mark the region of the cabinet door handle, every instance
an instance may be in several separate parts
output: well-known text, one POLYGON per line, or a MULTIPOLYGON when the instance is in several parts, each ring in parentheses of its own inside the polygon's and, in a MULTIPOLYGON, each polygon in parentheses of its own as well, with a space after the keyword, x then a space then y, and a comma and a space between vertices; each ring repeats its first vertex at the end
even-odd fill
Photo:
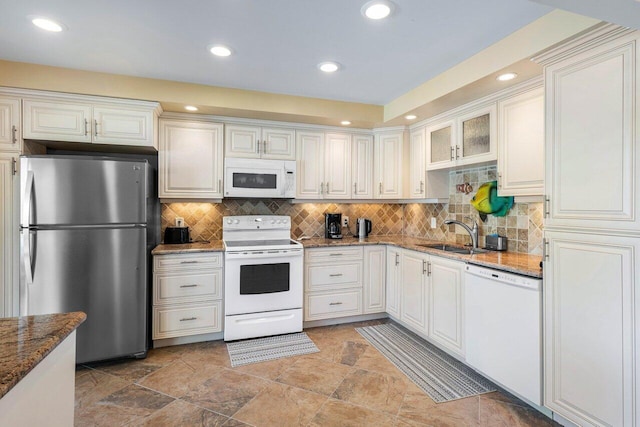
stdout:
POLYGON ((549 244, 548 239, 544 238, 543 239, 543 256, 542 254, 543 260, 548 260, 549 258, 549 244))
POLYGON ((340 277, 344 275, 342 273, 338 273, 336 274, 331 274, 328 276, 333 277, 340 277))
POLYGON ((329 256, 341 256, 344 254, 342 253, 330 253, 329 256))
POLYGON ((320 195, 324 194, 324 184, 325 183, 321 182, 320 189, 320 195))
POLYGON ((191 288, 199 286, 196 284, 191 284, 189 285, 180 285, 180 288, 191 288))
POLYGON ((14 175, 14 177, 17 173, 17 161, 14 157, 12 160, 12 175, 14 175))
POLYGON ((84 128, 85 132, 84 135, 87 136, 88 134, 88 126, 89 124, 87 119, 84 120, 85 124, 85 130, 84 128))
POLYGON ((431 262, 429 262, 431 261, 427 262, 427 275, 430 276, 431 276, 431 262))
POLYGON ((379 185, 379 194, 382 195, 382 182, 380 182, 379 185))
POLYGON ((97 120, 94 119, 94 134, 97 138, 98 134, 98 124, 97 120))
POLYGON ((332 306, 341 305, 344 303, 340 302, 333 302, 328 305, 332 306))
POLYGON ((218 181, 218 192, 222 192, 222 181, 220 178, 218 181))
POLYGON ((450 149, 450 160, 453 161, 454 159, 454 149, 453 145, 450 149))
POLYGON ((424 192, 424 183, 421 179, 420 183, 420 187, 419 192, 422 193, 424 192))
POLYGON ((399 264, 399 253, 396 253, 395 256, 395 265, 398 266, 399 264))
POLYGON ((354 183, 354 195, 357 195, 357 183, 358 182, 354 183))
POLYGON ((17 132, 17 128, 14 124, 12 127, 12 142, 14 145, 17 141, 17 135, 16 137, 17 132))
POLYGON ((422 261, 423 265, 423 269, 422 271, 423 275, 427 273, 427 261, 425 260, 422 261))
POLYGON ((544 218, 548 218, 550 215, 550 198, 545 196, 544 201, 544 218))
POLYGON ((330 190, 329 189, 329 182, 327 182, 325 186, 326 190, 326 194, 329 194, 330 190))
POLYGON ((194 264, 198 263, 198 261, 194 261, 196 260, 192 261, 181 261, 181 264, 194 264))
POLYGON ((191 317, 187 318, 182 318, 181 317, 180 322, 187 321, 192 321, 197 319, 197 317, 191 317))
POLYGON ((498 183, 498 189, 501 189, 501 183, 502 175, 503 174, 499 173, 497 175, 498 181, 497 179, 498 183))
POLYGON ((456 147, 456 159, 460 158, 459 157, 459 150, 460 148, 457 144, 456 147))
POLYGON ((263 153, 266 154, 267 150, 267 140, 264 140, 263 143, 263 153))

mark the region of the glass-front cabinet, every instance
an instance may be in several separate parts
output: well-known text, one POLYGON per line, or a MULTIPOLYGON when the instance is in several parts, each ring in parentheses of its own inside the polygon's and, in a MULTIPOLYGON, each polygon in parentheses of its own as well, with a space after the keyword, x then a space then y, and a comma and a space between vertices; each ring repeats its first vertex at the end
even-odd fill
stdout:
POLYGON ((435 123, 427 128, 427 139, 428 143, 427 156, 427 170, 433 170, 497 160, 497 153, 496 136, 497 132, 496 123, 496 106, 494 102, 491 105, 465 112, 461 114, 435 123))

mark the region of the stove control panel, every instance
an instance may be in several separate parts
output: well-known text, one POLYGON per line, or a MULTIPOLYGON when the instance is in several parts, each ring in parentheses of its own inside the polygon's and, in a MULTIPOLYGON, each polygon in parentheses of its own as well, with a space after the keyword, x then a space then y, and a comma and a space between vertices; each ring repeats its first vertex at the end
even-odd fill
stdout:
POLYGON ((246 215, 244 216, 229 216, 223 217, 223 230, 257 230, 280 229, 290 230, 291 226, 291 221, 289 216, 268 215, 246 215))

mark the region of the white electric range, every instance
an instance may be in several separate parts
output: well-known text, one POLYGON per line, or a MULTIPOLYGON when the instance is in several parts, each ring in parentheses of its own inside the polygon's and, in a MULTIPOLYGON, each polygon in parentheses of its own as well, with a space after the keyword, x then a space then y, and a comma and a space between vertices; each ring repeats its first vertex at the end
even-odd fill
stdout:
POLYGON ((303 246, 290 238, 291 221, 289 216, 261 215, 223 217, 223 238, 225 249, 225 317, 224 340, 228 341, 302 331, 303 313, 303 246))

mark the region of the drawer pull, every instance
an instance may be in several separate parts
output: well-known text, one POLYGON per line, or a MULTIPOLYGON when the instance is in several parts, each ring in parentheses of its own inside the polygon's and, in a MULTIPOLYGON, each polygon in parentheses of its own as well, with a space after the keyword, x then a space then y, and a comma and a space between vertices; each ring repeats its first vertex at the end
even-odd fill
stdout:
POLYGON ((331 274, 328 276, 333 277, 340 277, 344 275, 342 273, 338 273, 336 274, 331 274))
POLYGON ((189 285, 180 285, 180 288, 191 288, 196 287, 199 285, 197 284, 191 284, 189 285))
POLYGON ((340 302, 333 302, 328 305, 332 306, 341 305, 344 303, 340 302))
POLYGON ((199 262, 195 260, 193 261, 181 261, 181 264, 195 264, 199 262))
POLYGON ((187 321, 192 321, 197 319, 197 317, 192 317, 188 318, 182 318, 181 317, 180 322, 187 321))
POLYGON ((329 256, 341 256, 344 254, 342 253, 330 253, 329 256))

